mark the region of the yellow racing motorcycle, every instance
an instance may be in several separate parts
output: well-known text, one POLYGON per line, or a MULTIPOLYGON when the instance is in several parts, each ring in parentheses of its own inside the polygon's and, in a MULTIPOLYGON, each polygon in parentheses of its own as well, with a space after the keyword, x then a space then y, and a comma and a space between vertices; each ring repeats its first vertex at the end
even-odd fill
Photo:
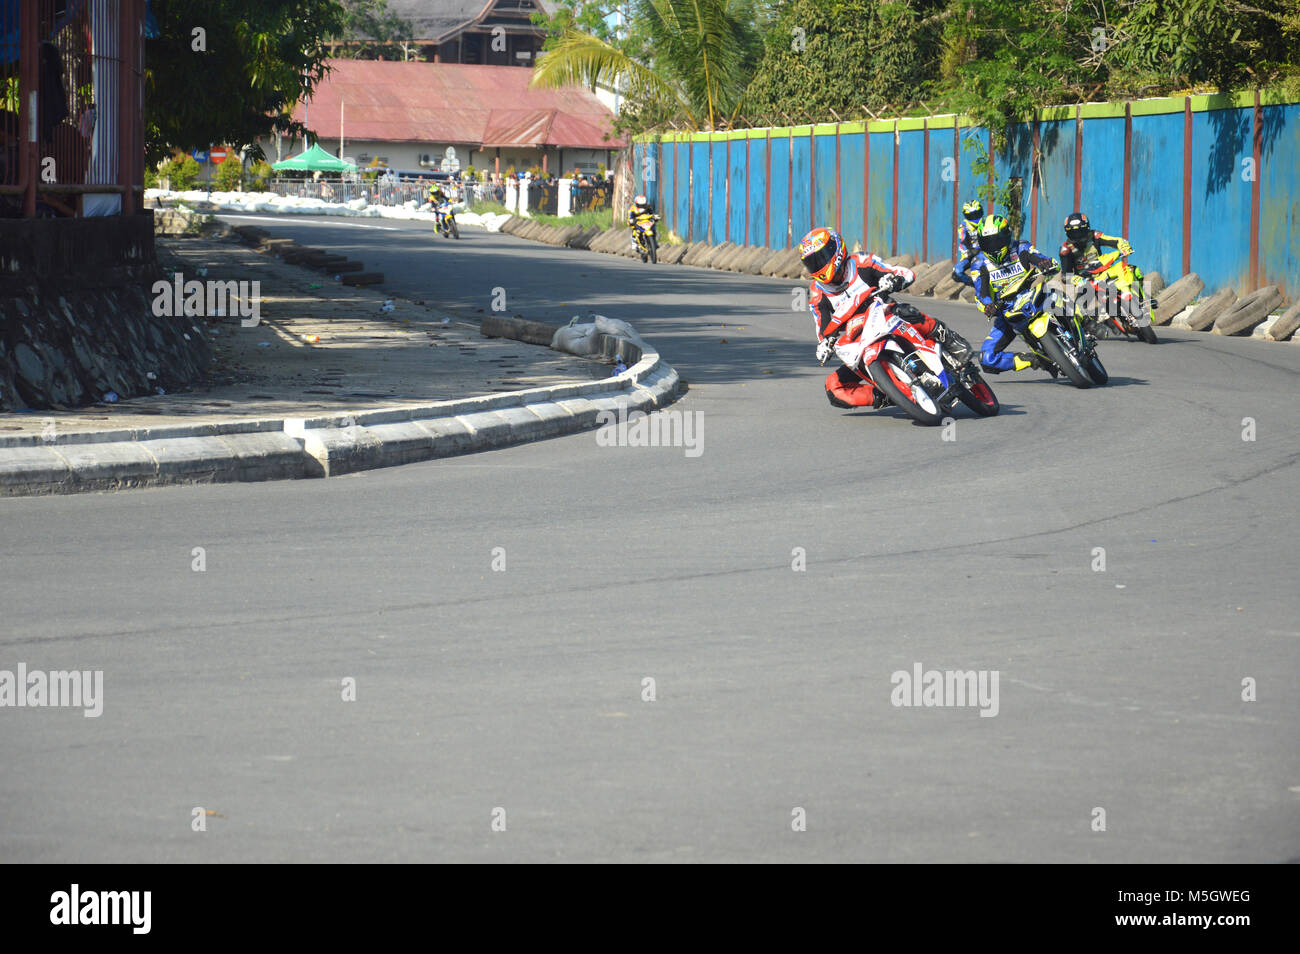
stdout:
POLYGON ((1141 270, 1129 264, 1126 256, 1116 249, 1095 261, 1085 263, 1074 279, 1074 308, 1090 334, 1105 336, 1110 330, 1128 337, 1136 337, 1149 344, 1156 344, 1158 340, 1153 327, 1152 312, 1156 306, 1155 301, 1145 300, 1141 270))

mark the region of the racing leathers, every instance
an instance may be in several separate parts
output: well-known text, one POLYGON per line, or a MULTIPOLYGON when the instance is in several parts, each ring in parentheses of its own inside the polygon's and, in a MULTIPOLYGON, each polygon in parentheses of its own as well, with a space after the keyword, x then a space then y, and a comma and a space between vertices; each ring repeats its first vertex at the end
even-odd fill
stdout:
POLYGON ((1021 278, 1028 269, 1036 267, 1048 272, 1056 271, 1057 263, 1026 241, 1012 242, 1006 252, 1006 261, 1001 263, 993 261, 981 251, 970 268, 974 274, 976 297, 983 311, 993 322, 991 331, 981 346, 981 368, 992 373, 1042 366, 1033 354, 1013 354, 1003 351, 1019 332, 1002 314, 1005 293, 1018 286, 1021 278))
MULTIPOLYGON (((852 253, 846 256, 842 280, 838 285, 812 281, 809 306, 814 318, 820 356, 828 348, 844 364, 826 378, 825 387, 831 404, 838 407, 882 407, 885 402, 883 393, 874 388, 859 362, 869 342, 859 341, 840 344, 836 339, 843 324, 856 315, 864 313, 884 282, 885 291, 895 291, 910 285, 915 279, 914 273, 905 267, 890 265, 878 256, 868 253, 852 253)), ((905 303, 890 303, 892 313, 912 324, 926 339, 935 338, 941 324, 905 303)))
POLYGON ((974 287, 974 279, 970 270, 980 252, 978 240, 978 221, 974 222, 964 219, 958 224, 957 235, 958 260, 953 269, 953 276, 957 281, 974 287))
POLYGON ((1102 246, 1117 248, 1125 255, 1132 253, 1132 248, 1125 238, 1117 236, 1109 236, 1093 230, 1085 241, 1077 242, 1067 239, 1060 248, 1061 272, 1068 274, 1078 273, 1085 264, 1097 262, 1100 258, 1100 250, 1102 246))

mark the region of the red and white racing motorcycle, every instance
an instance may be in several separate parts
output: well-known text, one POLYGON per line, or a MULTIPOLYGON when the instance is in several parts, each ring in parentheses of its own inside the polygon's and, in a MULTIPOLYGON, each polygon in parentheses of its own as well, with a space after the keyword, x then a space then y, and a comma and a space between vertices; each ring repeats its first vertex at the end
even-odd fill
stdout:
POLYGON ((959 401, 980 416, 996 416, 1001 406, 980 371, 977 354, 964 346, 946 350, 937 342, 925 339, 912 324, 894 312, 899 308, 885 293, 876 293, 864 313, 856 315, 845 323, 835 343, 835 352, 843 357, 846 349, 865 345, 854 370, 869 377, 875 387, 885 395, 889 402, 921 424, 940 425, 959 401))

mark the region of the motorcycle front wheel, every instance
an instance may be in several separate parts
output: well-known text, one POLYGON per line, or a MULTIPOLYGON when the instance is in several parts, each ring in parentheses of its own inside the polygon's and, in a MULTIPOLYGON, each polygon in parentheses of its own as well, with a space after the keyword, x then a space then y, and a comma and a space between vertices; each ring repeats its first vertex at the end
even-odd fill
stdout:
POLYGON ((943 410, 924 388, 919 381, 900 365, 897 352, 885 351, 866 368, 875 386, 880 388, 889 400, 915 421, 930 426, 942 424, 944 417, 943 410))
POLYGON ((1083 390, 1092 386, 1093 379, 1081 362, 1076 349, 1072 343, 1068 344, 1063 340, 1064 336, 1054 324, 1049 326, 1048 333, 1036 341, 1044 353, 1070 381, 1075 386, 1083 390))
POLYGON ((963 388, 959 393, 959 400, 967 407, 980 416, 993 416, 999 413, 1000 407, 999 403, 991 389, 980 373, 976 371, 972 373, 969 385, 963 388))
POLYGON ((657 238, 652 234, 647 237, 647 249, 648 259, 651 264, 657 264, 657 238))

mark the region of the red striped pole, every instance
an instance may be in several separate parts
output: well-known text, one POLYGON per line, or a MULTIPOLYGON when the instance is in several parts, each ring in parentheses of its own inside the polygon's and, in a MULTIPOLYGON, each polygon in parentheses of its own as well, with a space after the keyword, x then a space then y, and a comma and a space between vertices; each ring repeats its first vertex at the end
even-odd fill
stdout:
POLYGON ((771 131, 770 126, 765 132, 765 155, 764 162, 765 184, 765 200, 763 245, 768 245, 771 233, 770 228, 771 190, 771 131))
POLYGON ((1259 253, 1261 185, 1260 178, 1260 169, 1262 149, 1262 109, 1260 92, 1257 88, 1254 92, 1253 130, 1253 161, 1251 191, 1250 277, 1251 291, 1261 286, 1259 253))
POLYGON ((870 207, 869 203, 870 181, 870 120, 864 120, 864 156, 863 179, 863 249, 867 252, 873 251, 869 247, 869 215, 870 207))
POLYGON ((724 242, 730 240, 729 232, 730 228, 731 188, 731 166, 730 161, 731 143, 730 132, 726 140, 725 155, 724 198, 724 228, 722 238, 724 242))
POLYGON ((1126 102, 1125 111, 1124 156, 1123 179, 1122 233, 1126 238, 1129 232, 1132 149, 1132 119, 1131 102, 1126 102))
POLYGON ((744 195, 745 217, 744 232, 742 244, 749 244, 750 214, 752 202, 750 200, 752 180, 751 144, 747 134, 743 141, 745 153, 745 191, 744 195))
POLYGON ((894 119, 894 139, 892 213, 891 257, 897 255, 898 232, 898 210, 899 148, 899 119, 894 119))
POLYGON ((693 188, 694 184, 693 167, 694 141, 688 136, 687 143, 688 172, 687 193, 688 202, 687 213, 687 236, 688 242, 693 242, 693 188))
POLYGON ((1032 132, 1033 142, 1033 158, 1034 165, 1031 169, 1031 227, 1030 234, 1032 243, 1037 245, 1038 200, 1039 184, 1037 176, 1037 164, 1040 145, 1040 121, 1035 119, 1032 132))
POLYGON ((841 157, 840 124, 837 121, 835 135, 835 205, 836 231, 842 233, 841 175, 840 171, 841 157))
POLYGON ((928 261, 928 228, 929 156, 930 152, 929 145, 928 117, 924 120, 923 127, 924 142, 923 147, 923 197, 922 220, 923 224, 922 237, 922 262, 928 261))
POLYGON ((1190 96, 1185 96, 1184 123, 1183 201, 1182 220, 1182 274, 1190 274, 1191 230, 1191 196, 1193 123, 1190 96))
POLYGON ((960 161, 959 116, 954 115, 953 159, 954 165, 953 205, 952 218, 952 254, 954 262, 958 260, 957 233, 959 221, 960 161))
POLYGON ((809 185, 810 211, 809 229, 817 227, 816 189, 815 132, 815 124, 809 126, 810 152, 809 185))
POLYGON ((1076 114, 1075 157, 1074 180, 1074 208, 1078 211, 1081 207, 1081 178, 1083 143, 1083 123, 1081 113, 1081 105, 1076 105, 1076 114))
MULTIPOLYGON (((992 130, 989 130, 987 138, 988 179, 987 182, 990 196, 994 195, 993 191, 995 184, 995 161, 993 142, 993 135, 992 130)), ((990 208, 993 202, 990 199, 990 208)))

